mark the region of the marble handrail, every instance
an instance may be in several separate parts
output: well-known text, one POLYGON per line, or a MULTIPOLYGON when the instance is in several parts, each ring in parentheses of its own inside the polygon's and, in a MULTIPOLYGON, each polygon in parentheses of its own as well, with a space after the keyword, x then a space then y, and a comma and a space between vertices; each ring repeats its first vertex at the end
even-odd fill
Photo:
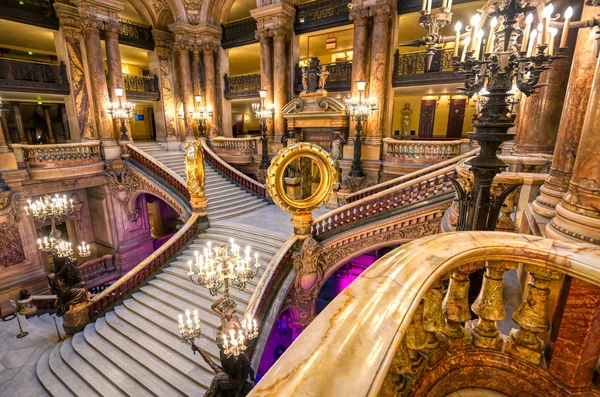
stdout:
MULTIPOLYGON (((600 248, 566 243, 538 237, 498 232, 454 232, 419 239, 398 248, 374 263, 328 305, 311 323, 255 387, 248 396, 292 395, 376 397, 392 375, 400 380, 411 364, 403 365, 408 356, 404 352, 411 347, 405 338, 413 321, 425 321, 422 302, 427 293, 436 287, 440 290, 439 279, 452 272, 461 273, 460 269, 482 261, 514 264, 521 263, 536 278, 542 279, 549 274, 563 274, 600 287, 600 248)), ((459 321, 450 325, 466 332, 459 321)), ((411 330, 417 332, 424 327, 421 323, 411 330)), ((440 295, 433 300, 442 305, 440 295)), ((528 304, 529 296, 521 305, 528 304)), ((514 361, 523 359, 510 356, 514 361)), ((414 381, 411 386, 420 387, 414 381)), ((395 391, 400 385, 394 384, 395 391)), ((441 306, 436 313, 441 314, 441 306)))
POLYGON ((240 155, 257 154, 257 143, 260 137, 236 138, 217 137, 209 141, 215 153, 220 154, 220 153, 234 155, 240 155))
POLYGON ((384 161, 399 161, 409 159, 429 160, 440 161, 454 157, 460 154, 460 150, 462 142, 461 140, 447 141, 429 141, 407 140, 398 140, 390 138, 384 138, 384 161))
POLYGON ((144 283, 173 257, 193 238, 197 235, 197 227, 196 223, 199 217, 198 213, 192 215, 178 232, 170 239, 139 264, 132 269, 109 287, 95 297, 88 303, 87 307, 90 319, 94 320, 108 310, 115 304, 139 287, 144 283))
POLYGON ((114 264, 113 259, 113 255, 107 254, 95 259, 90 260, 83 263, 77 267, 80 276, 82 280, 88 282, 100 276, 103 276, 116 270, 114 264))
POLYGON ((11 147, 15 153, 18 161, 23 161, 28 168, 50 168, 74 166, 98 163, 102 162, 100 151, 100 141, 85 141, 87 142, 34 145, 22 144, 12 144, 11 147))
POLYGON ((349 195, 346 199, 346 203, 348 204, 394 187, 402 183, 423 175, 436 171, 453 164, 457 164, 460 160, 468 158, 478 154, 480 149, 477 148, 458 156, 435 164, 422 169, 376 185, 361 190, 349 195))
POLYGON ((205 156, 207 161, 223 175, 248 191, 262 198, 268 198, 267 190, 265 185, 258 182, 242 173, 230 165, 218 156, 210 147, 205 139, 201 140, 205 156))

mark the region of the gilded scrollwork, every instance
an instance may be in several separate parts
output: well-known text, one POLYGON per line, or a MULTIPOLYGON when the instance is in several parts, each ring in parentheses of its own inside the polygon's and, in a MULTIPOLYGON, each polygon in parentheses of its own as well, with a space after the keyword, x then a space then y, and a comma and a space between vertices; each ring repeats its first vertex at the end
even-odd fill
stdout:
POLYGON ((201 142, 197 140, 191 140, 186 143, 185 150, 185 169, 187 186, 191 196, 199 198, 204 197, 205 193, 205 177, 203 153, 201 142))
POLYGON ((139 179, 121 159, 116 159, 107 164, 106 169, 106 177, 108 180, 109 187, 113 196, 121 205, 126 212, 129 219, 134 223, 137 219, 140 211, 136 208, 131 208, 130 203, 133 193, 141 188, 141 183, 139 179))

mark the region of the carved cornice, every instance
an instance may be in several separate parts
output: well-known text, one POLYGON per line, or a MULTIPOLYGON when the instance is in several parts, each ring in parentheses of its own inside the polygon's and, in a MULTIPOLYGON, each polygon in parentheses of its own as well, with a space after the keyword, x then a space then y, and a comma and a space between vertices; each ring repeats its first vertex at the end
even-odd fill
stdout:
POLYGON ((368 23, 369 13, 369 9, 361 4, 353 4, 350 9, 349 14, 349 19, 355 24, 364 23, 368 23))
POLYGON ((178 22, 169 25, 169 29, 175 36, 175 43, 176 49, 180 49, 185 48, 189 50, 193 49, 192 45, 197 45, 204 49, 218 50, 221 44, 222 29, 216 26, 207 24, 193 25, 178 22))
POLYGON ((55 1, 53 5, 61 27, 65 33, 68 31, 79 31, 81 24, 81 19, 78 8, 71 5, 55 1))
MULTIPOLYGON (((174 37, 173 33, 166 31, 156 29, 152 29, 152 34, 155 45, 155 49, 159 52, 159 57, 161 56, 161 52, 167 50, 169 54, 171 53, 173 46, 174 41, 174 37)), ((164 55, 167 56, 169 55, 164 55)))
POLYGON ((369 15, 370 15, 376 18, 390 18, 396 14, 396 7, 397 3, 393 0, 382 0, 384 1, 379 1, 375 4, 369 7, 369 15))
POLYGON ((294 24, 296 11, 294 7, 286 3, 273 3, 275 4, 266 5, 250 11, 251 15, 257 22, 257 31, 255 37, 259 40, 262 38, 274 36, 283 36, 287 37, 292 35, 294 31, 294 24))

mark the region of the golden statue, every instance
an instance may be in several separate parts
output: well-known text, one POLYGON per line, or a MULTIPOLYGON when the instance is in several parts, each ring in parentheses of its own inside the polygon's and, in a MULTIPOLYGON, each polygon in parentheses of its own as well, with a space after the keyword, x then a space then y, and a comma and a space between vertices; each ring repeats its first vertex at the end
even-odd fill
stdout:
POLYGON ((205 194, 205 175, 203 153, 200 140, 191 140, 186 143, 185 152, 185 169, 187 186, 192 198, 202 198, 205 194))

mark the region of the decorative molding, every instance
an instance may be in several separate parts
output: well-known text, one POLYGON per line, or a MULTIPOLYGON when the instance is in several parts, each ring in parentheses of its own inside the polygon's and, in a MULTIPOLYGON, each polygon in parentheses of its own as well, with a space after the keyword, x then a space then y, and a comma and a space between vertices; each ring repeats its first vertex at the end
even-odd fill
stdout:
POLYGON ((9 190, 10 191, 0 192, 0 245, 2 248, 0 251, 0 268, 15 265, 21 263, 25 260, 24 252, 18 228, 16 224, 19 220, 18 215, 18 206, 21 199, 20 194, 9 190))
POLYGON ((109 187, 113 196, 121 205, 131 222, 136 222, 140 211, 136 208, 130 208, 130 204, 133 193, 140 189, 142 185, 141 181, 135 173, 134 174, 124 161, 120 159, 115 159, 106 165, 106 179, 107 177, 109 187))

